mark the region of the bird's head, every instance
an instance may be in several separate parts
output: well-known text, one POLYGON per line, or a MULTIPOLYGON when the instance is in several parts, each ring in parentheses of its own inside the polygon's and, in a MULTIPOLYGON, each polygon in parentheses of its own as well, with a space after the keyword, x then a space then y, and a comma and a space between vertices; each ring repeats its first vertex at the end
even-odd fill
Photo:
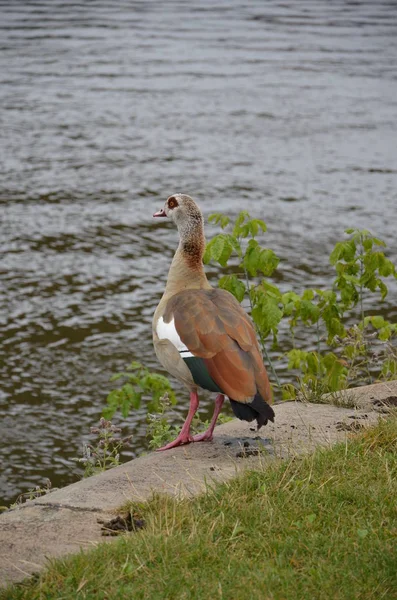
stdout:
POLYGON ((153 217, 167 217, 172 219, 180 230, 189 226, 201 224, 203 220, 201 212, 197 205, 190 196, 183 194, 179 194, 177 193, 170 196, 166 201, 164 205, 164 208, 154 213, 153 217))

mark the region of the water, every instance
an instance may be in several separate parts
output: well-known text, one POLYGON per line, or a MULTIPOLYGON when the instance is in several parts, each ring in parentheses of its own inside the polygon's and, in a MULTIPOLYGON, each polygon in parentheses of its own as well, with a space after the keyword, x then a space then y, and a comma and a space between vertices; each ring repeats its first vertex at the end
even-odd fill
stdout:
MULTIPOLYGON (((99 417, 110 385, 107 378, 135 358, 158 370, 151 343, 151 317, 161 294, 177 236, 170 223, 153 222, 152 215, 172 192, 187 192, 198 200, 206 217, 216 209, 233 216, 243 207, 269 223, 266 241, 283 259, 276 281, 286 289, 300 289, 305 285, 328 285, 332 275, 326 257, 347 226, 367 227, 387 241, 390 257, 396 261, 397 175, 397 6, 395 1, 359 2, 267 1, 128 1, 77 3, 52 0, 25 2, 0 1, 0 171, 2 320, 0 421, 0 505, 50 476, 54 485, 65 485, 79 476, 70 458, 81 454, 82 440, 99 417)), ((146 447, 144 409, 128 418, 124 430, 135 435, 132 456, 146 447)), ((395 287, 385 310, 390 318, 396 318, 395 287)), ((215 282, 220 272, 210 266, 210 279, 215 282)), ((216 230, 207 226, 208 237, 216 230)))

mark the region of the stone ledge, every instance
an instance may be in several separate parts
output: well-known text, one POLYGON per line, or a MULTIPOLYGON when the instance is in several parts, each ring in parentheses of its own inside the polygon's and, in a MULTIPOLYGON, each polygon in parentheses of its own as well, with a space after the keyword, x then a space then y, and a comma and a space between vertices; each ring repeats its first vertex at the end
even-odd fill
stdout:
POLYGON ((111 515, 127 500, 145 501, 154 491, 180 496, 192 496, 204 491, 209 482, 227 481, 246 469, 273 461, 278 457, 285 457, 312 451, 318 446, 326 446, 345 439, 348 433, 366 425, 374 424, 382 412, 388 410, 388 405, 397 405, 397 381, 349 390, 338 395, 342 402, 346 400, 356 408, 342 408, 328 404, 309 404, 294 402, 281 403, 275 406, 276 421, 261 430, 260 435, 245 422, 234 420, 216 428, 213 442, 187 445, 161 453, 152 453, 105 472, 53 492, 0 515, 0 585, 15 582, 41 569, 49 557, 60 557, 83 548, 88 548, 106 539, 101 536, 101 527, 97 520, 111 515), (258 456, 246 456, 255 447, 262 449, 258 456))

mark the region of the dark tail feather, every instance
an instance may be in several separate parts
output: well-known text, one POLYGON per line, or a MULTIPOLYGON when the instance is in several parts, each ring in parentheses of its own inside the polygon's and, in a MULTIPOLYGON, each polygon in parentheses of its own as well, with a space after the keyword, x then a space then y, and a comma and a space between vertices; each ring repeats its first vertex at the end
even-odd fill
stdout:
POLYGON ((243 403, 230 399, 231 406, 234 413, 237 418, 250 422, 256 419, 257 423, 257 429, 259 430, 262 426, 267 424, 268 420, 274 422, 275 414, 271 406, 264 401, 261 395, 258 392, 251 403, 243 403))

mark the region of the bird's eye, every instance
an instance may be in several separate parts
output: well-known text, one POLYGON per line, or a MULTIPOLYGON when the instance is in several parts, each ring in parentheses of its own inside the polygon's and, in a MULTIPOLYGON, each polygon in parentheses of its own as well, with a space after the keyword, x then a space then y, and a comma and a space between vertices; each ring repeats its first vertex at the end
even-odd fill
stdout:
POLYGON ((168 207, 169 209, 173 209, 177 207, 178 205, 178 203, 175 197, 172 197, 168 199, 168 207))

